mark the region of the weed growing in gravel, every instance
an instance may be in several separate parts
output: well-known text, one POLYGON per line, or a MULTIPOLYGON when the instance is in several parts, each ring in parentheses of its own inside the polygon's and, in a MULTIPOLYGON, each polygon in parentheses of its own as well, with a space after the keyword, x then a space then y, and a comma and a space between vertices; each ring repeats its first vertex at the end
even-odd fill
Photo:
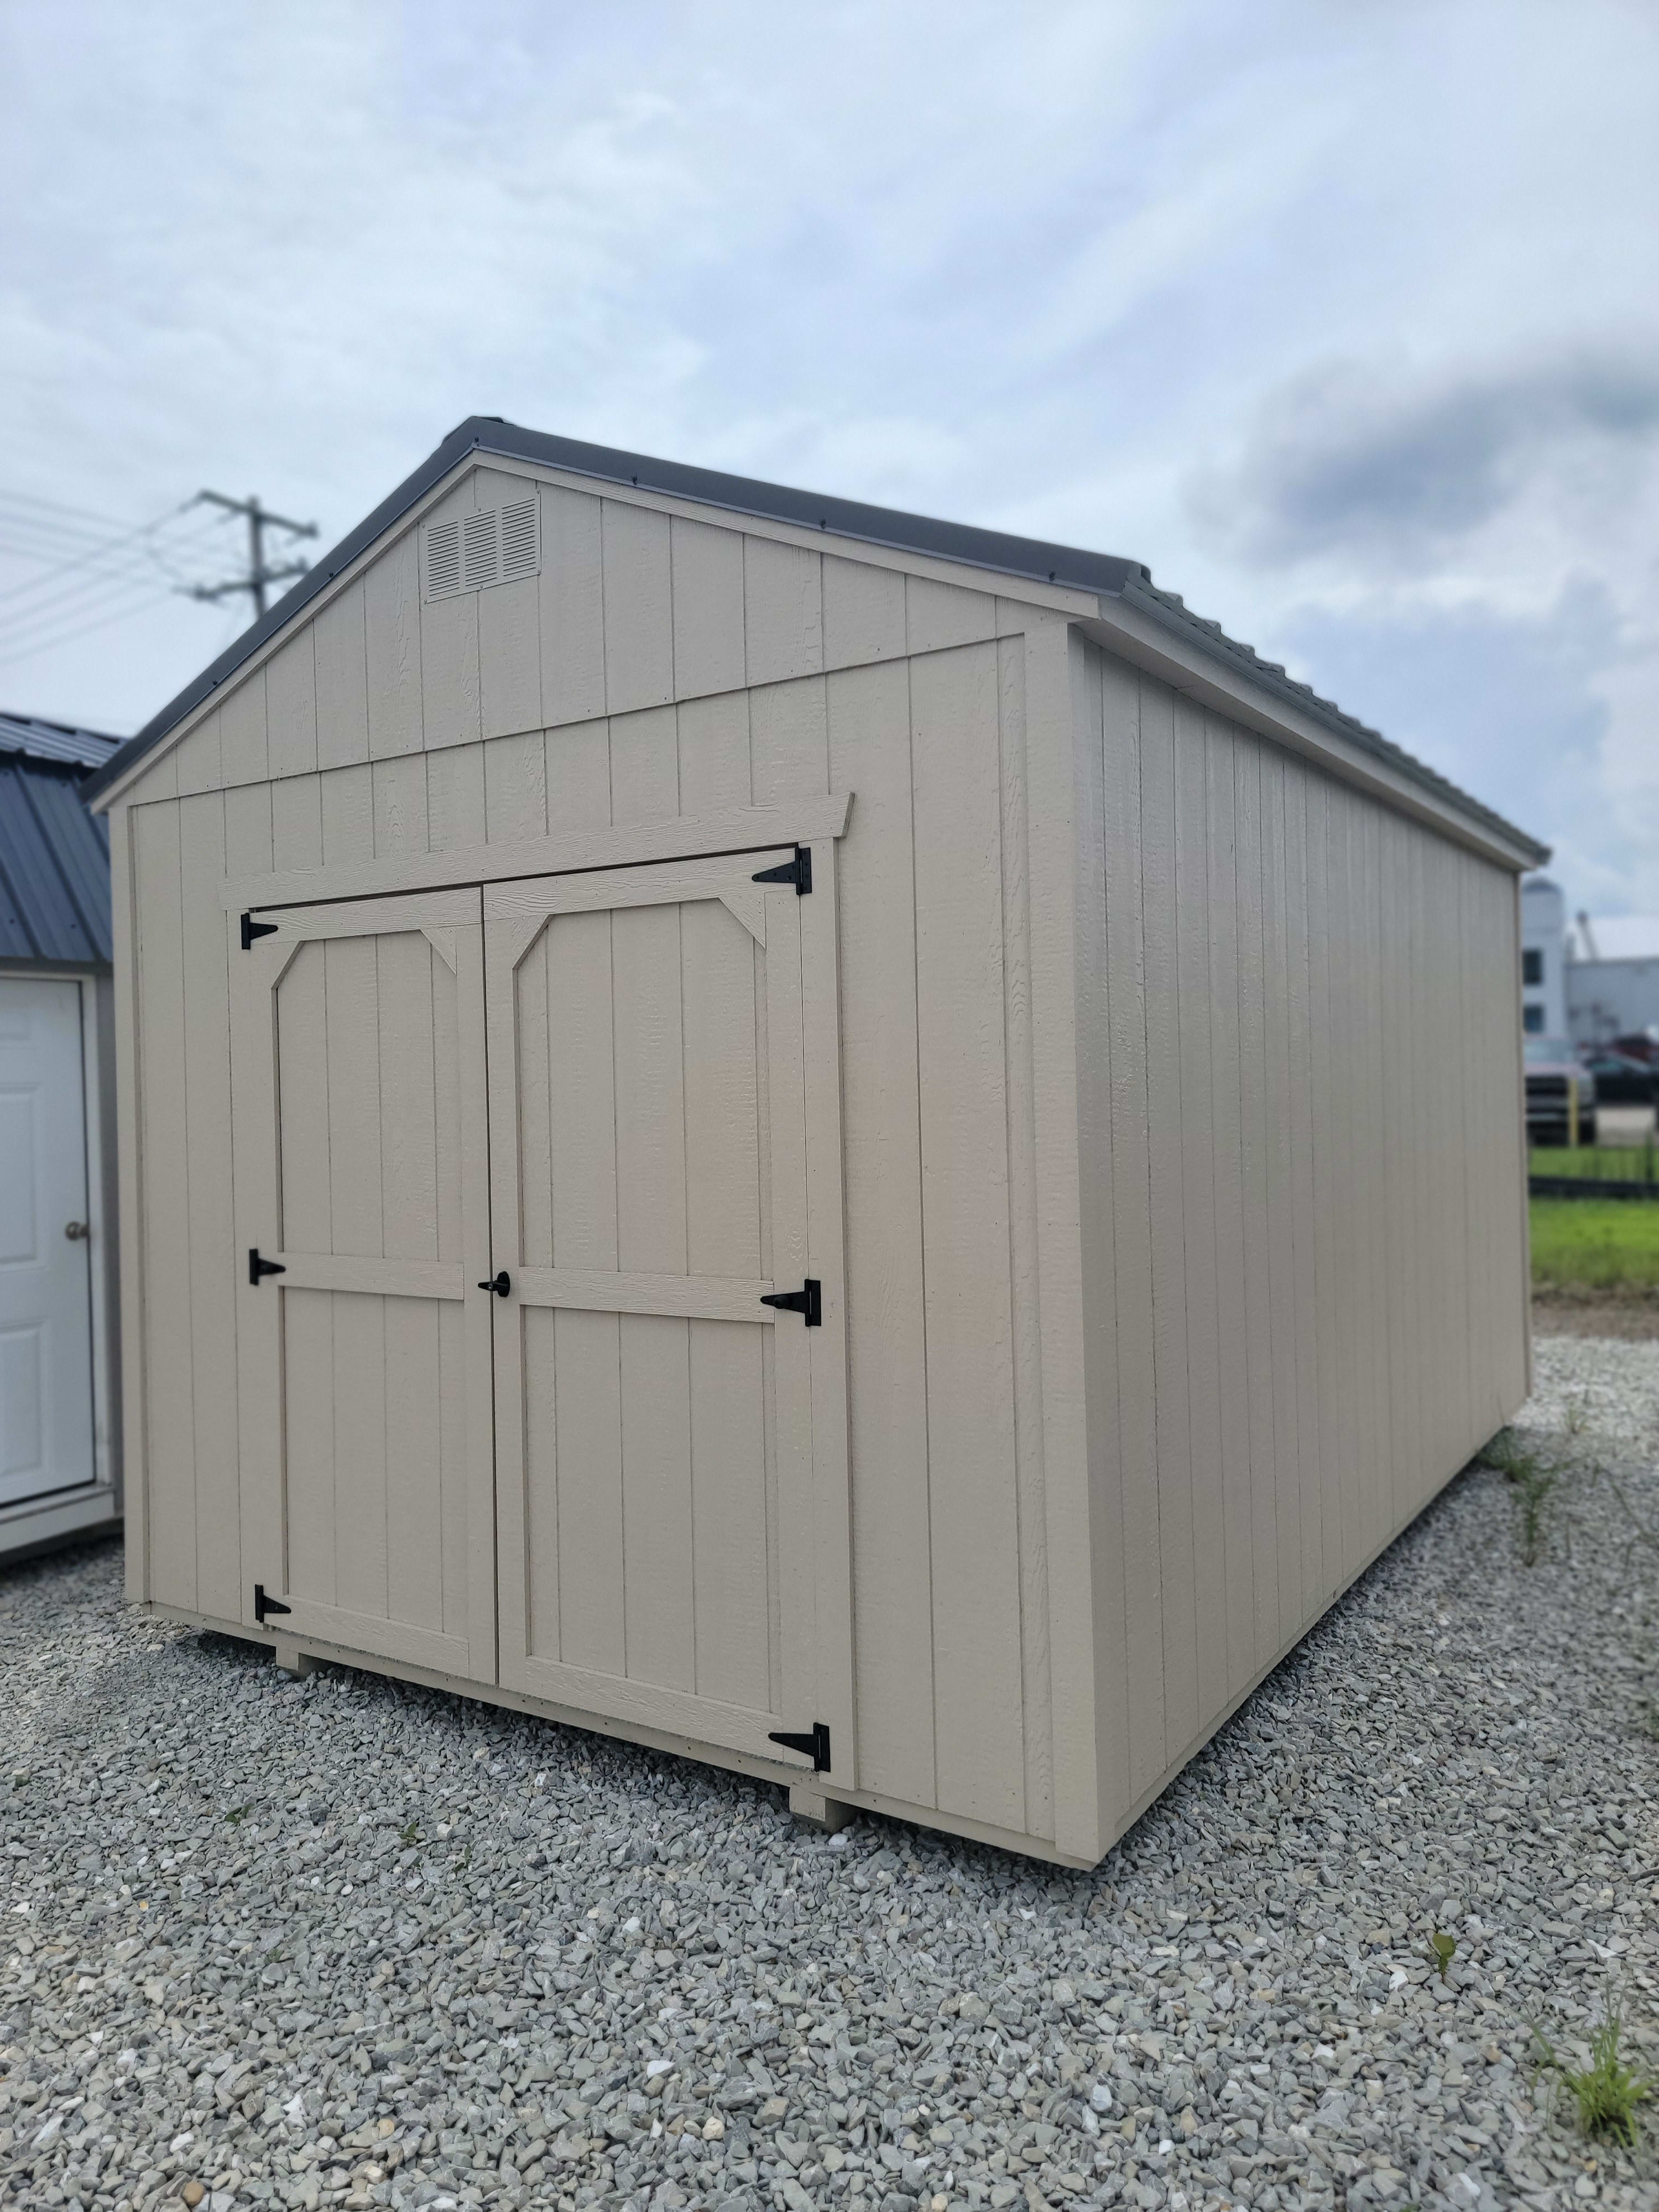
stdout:
POLYGON ((1607 1482, 1639 1540, 1651 1547, 1659 1549, 1659 1534, 1636 1512, 1623 1487, 1607 1468, 1597 1462, 1595 1472, 1607 1482))
POLYGON ((1529 1567, 1536 1565, 1543 1553, 1550 1499, 1560 1479, 1559 1470, 1521 1448, 1510 1430, 1500 1431, 1484 1449, 1480 1463, 1504 1475, 1515 1491, 1519 1520, 1519 1540, 1522 1564, 1529 1567))
POLYGON ((1579 2128, 1587 2136, 1607 2136, 1631 2148, 1637 2143, 1637 2108, 1652 2094, 1650 2078, 1630 2068, 1620 2050, 1623 2026, 1622 2008, 1614 1993, 1609 1992, 1601 2023, 1589 2036, 1589 2063, 1583 2068, 1568 2064, 1536 2021, 1529 2022, 1539 2051, 1539 2070, 1554 2077, 1574 2101, 1579 2128))
POLYGON ((1449 1966, 1457 1948, 1455 1938, 1444 1931, 1436 1929, 1431 1932, 1430 1942, 1431 1954, 1437 1967, 1440 1980, 1443 1983, 1447 1980, 1449 1966))

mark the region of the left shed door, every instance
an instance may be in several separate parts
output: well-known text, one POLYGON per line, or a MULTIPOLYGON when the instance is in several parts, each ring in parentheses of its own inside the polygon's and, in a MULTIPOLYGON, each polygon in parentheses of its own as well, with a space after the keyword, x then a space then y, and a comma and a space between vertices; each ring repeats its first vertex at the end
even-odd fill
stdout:
POLYGON ((266 1626, 477 1680, 495 1680, 490 1295, 477 1285, 489 1271, 489 1229, 480 892, 470 890, 263 912, 252 920, 270 929, 243 950, 240 916, 229 916, 241 1383, 244 1619, 255 1619, 258 1585, 267 1599, 266 1626), (254 1279, 254 1254, 277 1268, 254 1279))

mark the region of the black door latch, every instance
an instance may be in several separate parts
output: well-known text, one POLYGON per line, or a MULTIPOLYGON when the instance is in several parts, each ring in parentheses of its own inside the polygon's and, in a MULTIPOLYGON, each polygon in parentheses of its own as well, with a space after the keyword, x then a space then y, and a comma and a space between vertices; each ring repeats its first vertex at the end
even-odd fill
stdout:
POLYGON ((502 1269, 492 1279, 487 1279, 479 1282, 477 1287, 506 1298, 510 1293, 511 1286, 510 1278, 507 1271, 502 1269))
POLYGON ((831 1765, 830 1727, 826 1723, 816 1722, 810 1731, 798 1733, 787 1731, 769 1732, 769 1740, 784 1747, 811 1758, 814 1771, 828 1771, 831 1765))
POLYGON ((249 1249, 249 1281, 256 1288, 264 1276, 281 1274, 287 1272, 285 1265, 263 1258, 257 1247, 249 1249))
POLYGON ((818 1279, 808 1278, 801 1291, 784 1293, 762 1294, 761 1303, 781 1310, 801 1313, 805 1326, 811 1328, 822 1326, 821 1283, 818 1279))
POLYGON ((811 854, 809 848, 797 845, 793 860, 755 873, 751 880, 762 884, 774 883, 793 884, 799 896, 808 895, 812 891, 811 854))
POLYGON ((254 1590, 254 1607, 256 1620, 262 1626, 269 1614, 285 1615, 291 1613, 291 1607, 269 1595, 261 1583, 256 1583, 254 1590))

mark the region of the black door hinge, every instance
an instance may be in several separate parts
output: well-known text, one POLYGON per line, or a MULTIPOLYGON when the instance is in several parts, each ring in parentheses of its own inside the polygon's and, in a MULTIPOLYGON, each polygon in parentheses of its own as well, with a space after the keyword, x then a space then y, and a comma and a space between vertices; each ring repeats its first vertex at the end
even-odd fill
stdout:
POLYGON ((822 1326, 821 1283, 818 1279, 808 1278, 801 1291, 784 1293, 763 1294, 761 1303, 781 1310, 801 1313, 806 1328, 822 1326))
POLYGON ((250 1249, 248 1257, 249 1282, 257 1288, 263 1276, 281 1274, 287 1272, 285 1265, 263 1258, 257 1247, 250 1249))
POLYGON ((281 926, 254 921, 250 912, 244 912, 240 917, 240 948, 246 951, 251 950, 254 939, 266 934, 276 933, 281 926))
POLYGON ((811 1758, 815 1771, 828 1771, 831 1767, 830 1734, 828 1723, 816 1722, 809 1732, 769 1732, 769 1741, 811 1758))
POLYGON ((775 867, 757 872, 751 879, 757 883, 793 884, 799 896, 808 895, 813 890, 811 848, 797 845, 793 860, 775 867))
POLYGON ((503 1268, 492 1279, 483 1279, 476 1286, 504 1297, 510 1294, 511 1282, 508 1273, 503 1268))
POLYGON ((288 1615, 293 1611, 289 1606, 269 1595, 262 1584, 256 1583, 254 1590, 254 1607, 256 1621, 263 1626, 268 1614, 288 1615))

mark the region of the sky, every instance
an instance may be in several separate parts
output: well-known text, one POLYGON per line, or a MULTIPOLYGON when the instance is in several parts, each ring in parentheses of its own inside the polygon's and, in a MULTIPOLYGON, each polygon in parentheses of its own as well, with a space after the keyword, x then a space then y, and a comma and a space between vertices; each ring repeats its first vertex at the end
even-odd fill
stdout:
POLYGON ((1650 0, 1089 0, 548 4, 548 0, 301 0, 258 11, 209 0, 5 0, 0 36, 10 184, 0 215, 0 707, 129 732, 230 641, 247 607, 187 595, 236 573, 241 526, 192 496, 252 493, 332 543, 469 414, 1136 557, 1166 586, 1550 844, 1572 910, 1659 913, 1659 20, 1650 0))

